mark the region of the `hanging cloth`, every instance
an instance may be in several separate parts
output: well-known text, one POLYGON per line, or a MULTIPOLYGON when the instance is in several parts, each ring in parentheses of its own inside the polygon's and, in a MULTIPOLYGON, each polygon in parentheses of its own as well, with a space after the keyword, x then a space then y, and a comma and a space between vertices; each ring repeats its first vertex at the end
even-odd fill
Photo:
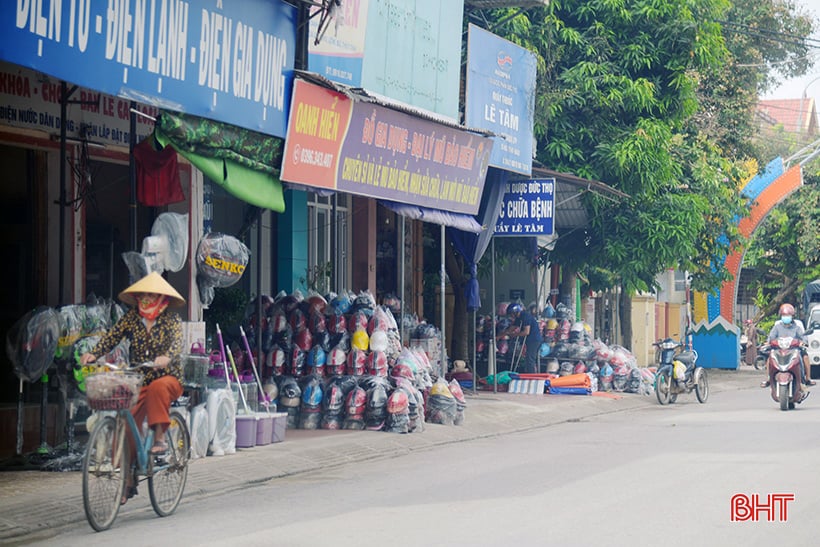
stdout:
POLYGON ((140 203, 146 206, 157 207, 184 201, 185 197, 181 185, 176 151, 170 146, 160 147, 152 135, 150 135, 134 147, 133 153, 136 166, 137 192, 137 198, 140 203))

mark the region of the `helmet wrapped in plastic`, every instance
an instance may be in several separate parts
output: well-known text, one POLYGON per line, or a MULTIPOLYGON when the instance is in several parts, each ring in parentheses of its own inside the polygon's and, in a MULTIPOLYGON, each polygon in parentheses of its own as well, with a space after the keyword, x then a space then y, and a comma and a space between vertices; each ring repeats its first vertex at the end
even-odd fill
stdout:
POLYGON ((278 347, 275 347, 272 351, 267 354, 267 360, 266 364, 273 375, 278 376, 283 374, 285 370, 285 366, 287 359, 285 351, 278 347))
POLYGON ((292 347, 287 373, 295 377, 300 376, 305 372, 306 358, 306 352, 297 346, 292 347))
POLYGON ((347 373, 356 376, 364 375, 367 362, 367 352, 355 347, 348 353, 347 368, 347 373))
POLYGON ((366 369, 367 373, 376 376, 387 376, 388 368, 388 362, 386 354, 381 351, 371 351, 367 357, 366 369))
POLYGON ((340 315, 346 314, 350 311, 351 305, 351 299, 347 293, 343 292, 334 297, 329 303, 330 307, 331 307, 335 314, 340 315))
POLYGON ((347 332, 347 325, 346 316, 339 314, 329 314, 325 319, 327 330, 332 334, 338 334, 343 332, 347 332))
POLYGON ((235 237, 215 232, 210 232, 205 234, 198 244, 195 258, 197 274, 196 279, 202 304, 208 306, 213 302, 214 288, 221 288, 228 287, 236 283, 242 276, 249 260, 250 251, 242 242, 235 237))
POLYGON ((279 387, 279 404, 284 407, 299 407, 301 403, 301 390, 295 378, 291 377, 284 377, 279 387))
POLYGON ((308 325, 309 330, 315 335, 321 333, 327 332, 327 328, 325 315, 321 313, 315 311, 309 314, 308 325))
POLYGON ((359 331, 364 331, 367 335, 367 329, 369 322, 369 318, 362 310, 358 310, 350 315, 347 320, 348 332, 352 335, 359 331))
POLYGON ((506 315, 515 315, 520 314, 523 310, 523 306, 519 303, 515 303, 509 304, 506 309, 506 315))
POLYGON ((387 352, 389 345, 388 333, 383 330, 377 330, 372 333, 369 339, 369 346, 370 350, 376 351, 387 352))
POLYGON ((305 329, 296 333, 293 338, 293 343, 301 349, 306 352, 310 350, 313 345, 313 337, 309 330, 305 329))
POLYGON ((369 348, 369 336, 365 330, 357 330, 352 334, 351 338, 351 342, 352 346, 363 351, 367 351, 369 348))

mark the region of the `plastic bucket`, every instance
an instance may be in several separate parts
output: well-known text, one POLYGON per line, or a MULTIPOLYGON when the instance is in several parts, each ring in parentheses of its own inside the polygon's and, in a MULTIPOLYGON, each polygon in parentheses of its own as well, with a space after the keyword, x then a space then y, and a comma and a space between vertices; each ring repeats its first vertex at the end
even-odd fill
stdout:
POLYGON ((235 446, 239 448, 247 448, 256 446, 257 430, 257 425, 258 419, 257 415, 236 415, 236 441, 235 446))
POLYGON ((262 413, 257 414, 257 418, 256 445, 259 446, 270 444, 272 442, 274 417, 272 414, 262 413))

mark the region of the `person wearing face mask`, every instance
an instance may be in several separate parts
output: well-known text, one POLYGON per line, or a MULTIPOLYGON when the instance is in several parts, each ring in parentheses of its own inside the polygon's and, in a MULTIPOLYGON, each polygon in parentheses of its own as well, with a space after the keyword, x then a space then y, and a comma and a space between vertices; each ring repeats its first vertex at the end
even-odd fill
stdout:
MULTIPOLYGON (((794 319, 795 311, 794 306, 788 303, 783 303, 779 310, 780 319, 774 324, 768 336, 768 342, 771 343, 779 338, 786 337, 794 338, 802 342, 804 341, 804 328, 802 322, 794 319)), ((808 367, 807 358, 804 348, 801 347, 801 362, 802 366, 801 371, 803 378, 803 384, 812 386, 817 383, 810 379, 807 374, 808 367)), ((761 383, 761 387, 770 387, 770 380, 761 383)))
MULTIPOLYGON (((100 340, 94 348, 81 356, 81 364, 85 365, 95 361, 112 350, 125 338, 130 342, 129 361, 132 366, 138 363, 153 362, 155 367, 140 370, 145 373, 137 404, 130 410, 137 424, 142 424, 145 419, 154 431, 154 441, 150 454, 163 455, 168 448, 165 438, 165 432, 170 422, 169 414, 171 403, 183 394, 181 382, 183 373, 180 357, 183 343, 181 316, 168 308, 183 306, 186 300, 157 272, 152 272, 121 292, 118 297, 124 303, 132 306, 100 340)), ((137 493, 135 486, 130 483, 123 498, 122 503, 137 493)))

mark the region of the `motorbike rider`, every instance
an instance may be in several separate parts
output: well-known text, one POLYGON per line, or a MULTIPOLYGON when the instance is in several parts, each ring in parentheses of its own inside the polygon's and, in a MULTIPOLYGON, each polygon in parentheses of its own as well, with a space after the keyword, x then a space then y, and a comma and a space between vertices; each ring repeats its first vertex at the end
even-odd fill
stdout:
MULTIPOLYGON (((802 323, 794 320, 795 309, 790 303, 785 303, 780 306, 779 313, 781 319, 775 322, 768 336, 768 340, 769 344, 778 339, 784 337, 790 337, 802 342, 804 341, 804 329, 802 323)), ((816 383, 807 376, 808 365, 806 355, 804 350, 801 346, 801 368, 802 382, 806 385, 814 386, 816 383)), ((772 380, 768 379, 761 383, 761 387, 769 387, 772 380)), ((803 398, 808 395, 807 391, 803 398)))

